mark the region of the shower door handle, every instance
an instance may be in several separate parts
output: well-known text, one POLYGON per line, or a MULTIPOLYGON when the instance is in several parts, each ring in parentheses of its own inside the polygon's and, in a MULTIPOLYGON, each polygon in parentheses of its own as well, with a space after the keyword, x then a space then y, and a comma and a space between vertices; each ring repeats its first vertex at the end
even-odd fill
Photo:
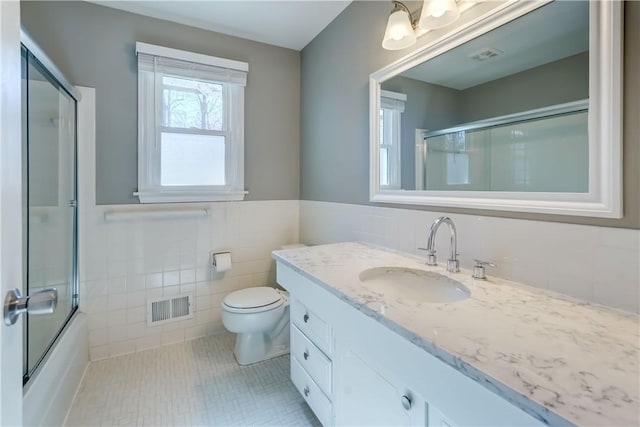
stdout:
POLYGON ((57 289, 53 288, 49 288, 34 293, 28 296, 22 296, 18 289, 14 289, 8 292, 4 304, 4 323, 8 326, 15 324, 19 316, 24 313, 35 315, 53 314, 57 305, 58 295, 57 289))

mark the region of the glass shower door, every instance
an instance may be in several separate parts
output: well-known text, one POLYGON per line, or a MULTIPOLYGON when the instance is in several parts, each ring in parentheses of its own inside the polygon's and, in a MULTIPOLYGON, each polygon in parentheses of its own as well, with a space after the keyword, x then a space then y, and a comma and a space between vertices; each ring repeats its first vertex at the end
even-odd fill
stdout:
POLYGON ((28 220, 26 226, 26 265, 27 291, 29 295, 45 288, 56 288, 58 292, 58 304, 53 314, 45 316, 28 316, 26 321, 24 378, 26 382, 36 369, 77 307, 76 214, 76 102, 30 51, 23 47, 22 51, 23 77, 23 131, 24 184, 27 196, 24 203, 28 220))

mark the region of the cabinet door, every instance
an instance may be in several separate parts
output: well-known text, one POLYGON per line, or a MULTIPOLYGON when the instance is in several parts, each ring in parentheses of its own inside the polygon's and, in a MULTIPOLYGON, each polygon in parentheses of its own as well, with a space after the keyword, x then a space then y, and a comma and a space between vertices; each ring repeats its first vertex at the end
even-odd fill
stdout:
POLYGON ((455 425, 446 417, 436 408, 429 404, 428 411, 428 427, 452 427, 455 425))
POLYGON ((336 425, 367 426, 394 426, 425 425, 425 403, 421 402, 407 390, 390 379, 364 361, 360 356, 349 350, 343 354, 340 360, 340 374, 338 396, 334 402, 336 425))

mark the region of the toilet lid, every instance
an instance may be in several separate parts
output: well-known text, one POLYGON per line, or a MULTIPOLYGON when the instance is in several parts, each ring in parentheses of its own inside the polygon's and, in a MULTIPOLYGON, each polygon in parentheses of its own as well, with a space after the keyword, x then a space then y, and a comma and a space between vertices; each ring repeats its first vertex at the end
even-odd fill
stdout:
POLYGON ((223 302, 227 306, 234 308, 246 309, 262 307, 270 305, 278 301, 282 298, 280 293, 271 287, 263 286, 261 287, 257 287, 249 288, 233 292, 226 297, 223 302))

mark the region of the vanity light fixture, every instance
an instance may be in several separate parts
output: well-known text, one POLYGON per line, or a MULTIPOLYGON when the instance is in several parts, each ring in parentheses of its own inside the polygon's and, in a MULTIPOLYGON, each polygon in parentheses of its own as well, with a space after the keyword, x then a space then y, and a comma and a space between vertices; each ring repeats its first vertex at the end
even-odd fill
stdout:
MULTIPOLYGON (((391 1, 394 6, 388 19, 387 25, 382 44, 383 48, 389 50, 397 50, 407 48, 414 44, 419 36, 431 30, 451 24, 460 17, 461 11, 456 0, 425 0, 421 8, 412 13, 405 4, 396 0, 391 1)), ((465 10, 472 6, 475 2, 467 2, 465 10)))
POLYGON ((389 17, 382 44, 382 48, 389 50, 396 50, 403 49, 412 45, 416 42, 417 38, 415 31, 416 21, 412 21, 411 13, 407 7, 401 2, 397 1, 393 1, 394 7, 389 17))
POLYGON ((450 24, 457 20, 460 15, 460 10, 455 0, 425 0, 420 18, 419 25, 423 29, 427 30, 439 28, 450 24))

